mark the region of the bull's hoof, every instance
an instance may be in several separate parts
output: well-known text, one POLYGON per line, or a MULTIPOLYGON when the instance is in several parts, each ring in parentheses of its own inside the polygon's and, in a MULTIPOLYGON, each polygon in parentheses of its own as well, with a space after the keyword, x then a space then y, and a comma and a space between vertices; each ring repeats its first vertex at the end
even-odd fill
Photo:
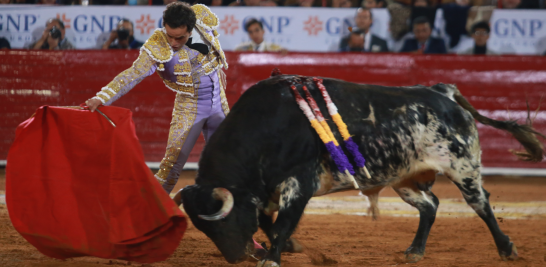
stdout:
POLYGON ((263 260, 257 263, 256 267, 278 267, 281 265, 273 261, 269 260, 263 260))
POLYGON ((288 239, 285 246, 283 250, 283 252, 295 253, 299 253, 303 252, 303 247, 295 238, 292 238, 288 239))
POLYGON ((409 253, 407 254, 406 255, 406 262, 409 263, 415 263, 421 260, 424 256, 424 254, 413 253, 409 253))
POLYGON ((518 254, 516 246, 511 242, 510 241, 511 247, 511 251, 510 255, 506 255, 503 253, 499 253, 500 256, 503 261, 512 261, 517 259, 518 258, 518 254))

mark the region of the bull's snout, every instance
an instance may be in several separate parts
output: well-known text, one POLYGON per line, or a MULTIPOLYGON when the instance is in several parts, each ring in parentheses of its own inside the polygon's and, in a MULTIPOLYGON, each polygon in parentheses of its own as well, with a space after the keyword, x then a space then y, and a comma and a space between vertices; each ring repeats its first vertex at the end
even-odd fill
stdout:
POLYGON ((244 249, 244 250, 237 252, 232 251, 225 254, 223 250, 222 253, 227 262, 231 264, 235 264, 248 260, 250 256, 251 255, 255 252, 254 243, 249 241, 244 249))

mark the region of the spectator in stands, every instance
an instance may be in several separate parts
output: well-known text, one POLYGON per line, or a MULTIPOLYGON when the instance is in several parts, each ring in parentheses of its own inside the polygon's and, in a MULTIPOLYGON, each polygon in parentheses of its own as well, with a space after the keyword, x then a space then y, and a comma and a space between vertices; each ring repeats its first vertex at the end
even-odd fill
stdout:
POLYGON ((10 4, 11 2, 11 0, 0 0, 0 4, 10 4))
POLYGON ((135 39, 133 35, 134 29, 133 24, 130 20, 123 18, 125 19, 120 20, 118 24, 117 29, 112 31, 108 40, 103 44, 102 49, 106 50, 109 49, 140 49, 143 43, 135 39))
MULTIPOLYGON (((198 0, 193 3, 194 4, 202 4, 210 7, 211 6, 221 6, 222 4, 222 0, 198 0)), ((174 2, 174 0, 169 0, 172 1, 174 2)))
POLYGON ((0 37, 0 50, 3 49, 11 49, 10 43, 9 42, 6 38, 2 37, 0 37))
POLYGON ((268 52, 280 52, 287 51, 278 45, 273 43, 267 42, 264 39, 264 35, 265 31, 264 31, 262 22, 254 18, 252 18, 245 23, 245 28, 251 41, 242 43, 238 45, 235 49, 235 51, 245 51, 268 52))
POLYGON ((54 5, 58 4, 56 2, 56 0, 39 0, 38 3, 38 4, 49 5, 54 5))
POLYGON ((522 1, 520 0, 502 0, 502 8, 505 9, 516 9, 520 6, 522 1))
POLYGON ((431 37, 431 32, 432 32, 430 23, 426 17, 417 17, 413 22, 413 32, 415 37, 406 40, 400 52, 411 52, 419 54, 443 54, 447 53, 446 47, 444 42, 442 39, 431 37))
POLYGON ((74 47, 65 37, 65 28, 64 24, 61 19, 56 18, 52 18, 47 21, 45 29, 40 39, 34 43, 29 46, 30 49, 40 49, 59 50, 63 50, 74 49, 74 47))
POLYGON ((440 6, 443 11, 443 15, 445 22, 445 30, 446 34, 450 36, 449 43, 449 47, 452 48, 456 46, 459 42, 462 35, 467 35, 466 24, 470 8, 471 8, 469 0, 456 0, 455 3, 451 3, 440 6))
POLYGON ((235 1, 229 4, 229 6, 260 6, 260 4, 261 0, 241 0, 239 1, 235 1))
POLYGON ((487 48, 487 42, 489 38, 490 31, 490 27, 488 22, 482 21, 474 24, 471 29, 472 37, 474 40, 474 46, 466 50, 460 52, 459 54, 464 55, 496 55, 499 54, 487 48))
POLYGON ((426 17, 431 24, 431 28, 433 28, 433 24, 435 20, 437 9, 437 5, 433 4, 432 0, 412 0, 412 4, 410 22, 410 32, 412 29, 413 22, 416 18, 421 17, 426 17))
POLYGON ((292 1, 287 0, 286 4, 287 6, 300 7, 310 7, 314 6, 314 0, 298 0, 294 2, 292 1))
POLYGON ((331 3, 331 7, 338 8, 348 8, 352 7, 352 0, 332 0, 331 3))
POLYGON ((384 0, 363 0, 361 4, 361 6, 368 9, 375 8, 382 8, 386 7, 386 4, 384 0))
POLYGON ((349 35, 341 39, 339 46, 339 50, 347 52, 353 51, 364 52, 388 52, 387 42, 379 37, 371 33, 370 28, 373 22, 372 14, 370 10, 366 8, 359 8, 356 13, 355 18, 356 29, 353 29, 349 35))

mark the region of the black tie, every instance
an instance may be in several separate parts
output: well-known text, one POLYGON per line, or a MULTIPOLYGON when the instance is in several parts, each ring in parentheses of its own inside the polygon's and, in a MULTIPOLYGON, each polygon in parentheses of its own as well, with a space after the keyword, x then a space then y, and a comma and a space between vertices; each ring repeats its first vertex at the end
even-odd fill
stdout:
POLYGON ((206 55, 209 53, 209 49, 207 45, 200 43, 198 43, 192 44, 192 38, 189 38, 186 44, 186 46, 187 46, 192 49, 197 51, 204 55, 206 55))

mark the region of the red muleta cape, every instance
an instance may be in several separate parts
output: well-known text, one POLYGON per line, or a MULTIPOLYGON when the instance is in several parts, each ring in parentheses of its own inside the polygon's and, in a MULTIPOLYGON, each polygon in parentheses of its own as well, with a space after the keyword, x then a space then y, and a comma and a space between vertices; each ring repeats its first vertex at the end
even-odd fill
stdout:
POLYGON ((59 107, 43 106, 37 110, 34 116, 18 126, 15 140, 9 152, 6 179, 6 200, 10 217, 15 229, 29 242, 45 255, 60 259, 82 256, 92 256, 149 263, 165 260, 173 253, 179 244, 187 225, 183 214, 157 181, 145 163, 142 151, 135 132, 131 111, 116 107, 100 107, 101 111, 115 123, 116 127, 97 112, 59 107))

